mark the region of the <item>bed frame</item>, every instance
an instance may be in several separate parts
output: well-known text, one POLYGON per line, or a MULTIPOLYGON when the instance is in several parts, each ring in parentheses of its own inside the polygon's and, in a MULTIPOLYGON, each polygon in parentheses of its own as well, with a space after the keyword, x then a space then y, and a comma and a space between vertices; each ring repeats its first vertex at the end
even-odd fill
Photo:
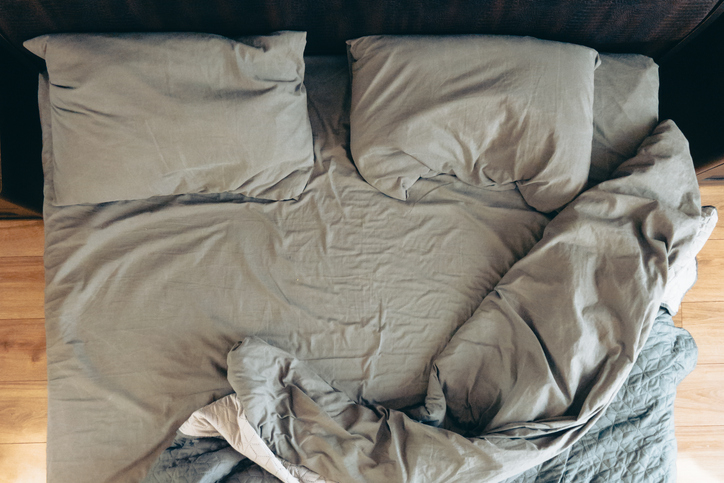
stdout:
POLYGON ((724 74, 721 59, 724 53, 724 0, 593 0, 585 2, 566 0, 454 0, 443 2, 436 0, 226 0, 0 0, 0 197, 0 216, 25 216, 42 210, 41 138, 37 106, 37 71, 43 68, 42 62, 21 47, 23 41, 41 34, 65 32, 154 31, 187 31, 210 32, 230 36, 267 33, 278 30, 304 30, 308 32, 307 54, 344 54, 346 39, 373 34, 450 34, 473 33, 525 35, 586 45, 603 52, 632 52, 653 56, 661 65, 661 118, 674 118, 689 139, 697 170, 702 172, 724 162, 724 137, 720 133, 724 120, 724 74))

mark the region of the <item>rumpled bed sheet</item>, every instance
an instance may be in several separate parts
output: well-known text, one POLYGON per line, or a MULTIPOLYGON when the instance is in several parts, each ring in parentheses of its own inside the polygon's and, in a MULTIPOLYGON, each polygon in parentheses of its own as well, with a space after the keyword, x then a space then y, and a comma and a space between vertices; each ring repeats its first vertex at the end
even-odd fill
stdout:
MULTIPOLYGON (((282 461, 310 469, 326 481, 500 481, 537 465, 543 465, 521 477, 525 480, 566 475, 630 478, 671 474, 671 399, 676 384, 693 368, 696 356, 694 341, 666 325, 666 316, 657 309, 664 296, 669 269, 682 257, 691 257, 702 218, 696 182, 691 171, 686 140, 670 120, 659 125, 634 158, 624 163, 609 180, 581 195, 549 223, 540 242, 510 269, 434 361, 425 403, 397 410, 352 399, 331 386, 304 362, 258 338, 250 337, 237 344, 228 355, 229 379, 235 391, 231 416, 220 420, 237 422, 253 439, 257 434, 282 461), (572 472, 566 467, 581 465, 577 440, 602 434, 622 415, 629 426, 606 440, 594 451, 582 449, 590 468, 572 472), (602 469, 597 455, 609 460, 627 445, 637 457, 636 465, 602 469), (641 436, 655 429, 663 430, 659 438, 642 445, 641 436), (647 364, 667 373, 668 378, 646 373, 647 364), (649 338, 657 312, 660 320, 654 337, 649 338), (656 450, 659 458, 647 461, 646 450, 656 450), (654 424, 643 424, 649 418, 659 416, 654 424), (651 402, 659 394, 664 404, 651 402), (680 176, 668 182, 672 173, 680 176)), ((298 481, 283 468, 264 467, 285 481, 298 481)), ((239 444, 226 427, 220 433, 238 450, 239 444)))
MULTIPOLYGON (((560 454, 596 424, 628 376, 650 332, 666 282, 667 267, 688 251, 701 215, 698 191, 685 140, 672 123, 664 123, 645 148, 609 180, 579 197, 549 224, 550 217, 529 209, 516 189, 475 189, 447 176, 419 181, 406 204, 383 196, 361 179, 348 157, 344 91, 318 83, 308 93, 315 141, 315 171, 305 192, 296 202, 264 203, 236 195, 195 195, 59 208, 46 204, 46 325, 49 374, 48 481, 135 481, 141 479, 193 411, 235 391, 250 421, 277 456, 336 481, 445 481, 507 478, 560 454)), ((45 164, 51 163, 52 133, 41 93, 45 164)), ((46 171, 46 197, 53 181, 46 171)))
MULTIPOLYGON (((674 326, 670 314, 660 310, 648 339, 624 385, 602 416, 581 439, 557 456, 506 481, 510 483, 564 482, 579 483, 615 481, 637 483, 676 481, 675 467, 677 447, 674 429, 673 408, 677 385, 696 366, 697 348, 689 333, 674 326)), ((149 483, 188 483, 202 481, 215 481, 256 483, 284 481, 264 450, 266 444, 255 434, 243 434, 242 423, 248 431, 254 431, 245 419, 240 425, 236 408, 229 412, 235 417, 206 419, 210 411, 220 414, 211 408, 216 404, 236 395, 230 395, 192 414, 203 419, 206 435, 192 427, 193 436, 186 434, 188 422, 183 425, 172 445, 164 451, 143 481, 149 483), (223 427, 224 434, 211 435, 208 430, 217 425, 223 427)), ((321 477, 310 472, 290 476, 304 483, 324 481, 321 477)), ((279 462, 282 467, 289 468, 289 463, 279 462)), ((194 426, 201 427, 198 420, 194 426)))

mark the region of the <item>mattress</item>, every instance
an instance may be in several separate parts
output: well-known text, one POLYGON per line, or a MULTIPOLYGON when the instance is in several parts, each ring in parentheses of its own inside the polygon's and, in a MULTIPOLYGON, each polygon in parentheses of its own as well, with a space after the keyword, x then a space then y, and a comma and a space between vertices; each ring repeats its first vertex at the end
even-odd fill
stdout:
MULTIPOLYGON (((90 205, 54 206, 52 202, 52 140, 46 84, 41 80, 40 98, 46 180, 45 230, 46 310, 49 403, 48 424, 48 481, 139 481, 174 438, 178 427, 196 410, 234 391, 229 380, 227 356, 239 341, 255 338, 302 361, 319 377, 350 400, 397 410, 425 404, 434 360, 510 269, 537 245, 554 215, 532 211, 514 186, 475 188, 445 174, 416 182, 405 203, 385 196, 361 179, 349 154, 349 85, 346 58, 308 58, 306 82, 314 142, 314 171, 306 189, 296 201, 265 202, 230 193, 171 196, 90 205)), ((669 327, 670 337, 658 357, 665 359, 678 346, 687 348, 671 377, 679 381, 692 367, 696 351, 687 333, 669 327)), ((662 469, 672 464, 672 436, 669 423, 665 460, 662 469)), ((676 385, 662 386, 662 396, 671 398, 676 385)), ((569 448, 562 458, 569 462, 576 450, 569 448)), ((541 467, 527 475, 543 474, 541 467)))

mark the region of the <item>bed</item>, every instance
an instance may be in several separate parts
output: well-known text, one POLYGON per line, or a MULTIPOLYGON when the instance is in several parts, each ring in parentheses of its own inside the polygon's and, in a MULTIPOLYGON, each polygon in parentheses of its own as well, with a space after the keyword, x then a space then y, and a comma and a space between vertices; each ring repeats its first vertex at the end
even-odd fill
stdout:
POLYGON ((673 401, 677 385, 696 365, 696 347, 689 333, 673 326, 671 316, 696 277, 696 255, 716 223, 716 211, 701 204, 688 142, 674 122, 658 119, 658 68, 654 60, 699 27, 715 10, 713 2, 659 2, 647 7, 599 2, 581 10, 570 4, 502 8, 494 3, 379 5, 296 3, 206 6, 193 3, 171 12, 161 3, 104 3, 80 16, 71 7, 29 2, 14 6, 0 25, 11 44, 24 44, 40 67, 38 99, 43 146, 48 391, 48 481, 668 481, 674 479, 673 401))

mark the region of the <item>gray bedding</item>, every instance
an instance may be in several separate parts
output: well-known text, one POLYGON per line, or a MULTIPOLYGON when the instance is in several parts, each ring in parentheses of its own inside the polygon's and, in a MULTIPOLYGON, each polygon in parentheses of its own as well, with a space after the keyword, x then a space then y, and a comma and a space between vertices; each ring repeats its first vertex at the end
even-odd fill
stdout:
POLYGON ((637 482, 647 483, 676 481, 676 440, 674 432, 673 408, 677 385, 692 371, 696 363, 697 353, 696 345, 688 332, 674 326, 670 316, 663 309, 658 316, 647 341, 636 361, 625 383, 603 415, 580 440, 558 456, 511 479, 505 483, 561 482, 637 482))
MULTIPOLYGON (((549 226, 550 218, 529 208, 516 189, 472 188, 447 175, 418 181, 404 203, 384 196, 360 178, 348 156, 346 102, 344 64, 324 64, 317 82, 308 82, 310 113, 315 140, 315 170, 300 200, 271 204, 232 194, 194 195, 58 208, 46 203, 46 316, 49 377, 48 481, 140 481, 191 412, 235 390, 243 398, 249 417, 279 456, 341 481, 393 481, 377 472, 384 466, 393 480, 410 464, 408 479, 446 479, 455 468, 457 478, 510 476, 565 451, 571 461, 575 441, 597 425, 639 357, 652 326, 666 279, 667 265, 685 252, 696 231, 700 210, 695 178, 673 126, 665 125, 652 151, 586 200, 549 226), (280 435, 278 425, 300 410, 299 404, 327 422, 322 433, 341 427, 346 431, 367 416, 352 444, 331 447, 326 458, 314 458, 317 447, 305 447, 303 434, 319 429, 301 424, 280 435), (435 455, 446 462, 435 469, 414 464, 428 458, 404 443, 406 434, 438 437, 435 455), (371 437, 373 465, 360 464, 360 434, 385 427, 398 446, 371 437), (547 228, 555 249, 532 251, 547 228), (536 285, 536 300, 520 297, 519 283, 536 285), (288 400, 295 383, 310 397, 288 400), (513 332, 495 329, 512 317, 517 317, 513 332), (285 377, 299 369, 302 377, 291 384, 285 377), (499 341, 493 346, 477 340, 483 334, 499 341), (527 462, 512 468, 511 455, 527 462), (237 341, 248 341, 230 353, 237 341)), ((44 164, 48 166, 52 137, 41 88, 41 113, 44 124, 44 164)), ((674 382, 686 373, 694 357, 690 351, 671 376, 674 382)), ((52 202, 52 178, 46 173, 46 196, 52 202)), ((671 398, 672 388, 661 383, 662 393, 671 398)), ((674 339, 692 344, 681 332, 674 339)))
MULTIPOLYGON (((697 350, 692 338, 685 330, 674 327, 670 315, 662 310, 658 315, 648 339, 625 383, 603 415, 582 438, 558 456, 506 481, 506 483, 567 482, 575 483, 612 481, 645 483, 675 481, 676 440, 674 433, 673 408, 676 386, 693 368, 696 362, 697 350)), ((223 438, 192 438, 179 433, 172 446, 164 451, 152 468, 144 481, 158 483, 212 481, 241 482, 278 481, 277 479, 232 449, 223 438)))
POLYGON ((355 401, 328 384, 309 364, 259 339, 246 338, 229 353, 229 379, 247 419, 278 457, 338 482, 369 481, 499 481, 558 455, 582 437, 605 411, 625 381, 650 332, 665 289, 669 266, 690 252, 702 218, 698 192, 685 138, 672 122, 666 121, 642 144, 637 155, 620 166, 611 179, 580 195, 549 223, 542 238, 530 252, 512 267, 434 358, 425 403, 401 411, 355 401))

